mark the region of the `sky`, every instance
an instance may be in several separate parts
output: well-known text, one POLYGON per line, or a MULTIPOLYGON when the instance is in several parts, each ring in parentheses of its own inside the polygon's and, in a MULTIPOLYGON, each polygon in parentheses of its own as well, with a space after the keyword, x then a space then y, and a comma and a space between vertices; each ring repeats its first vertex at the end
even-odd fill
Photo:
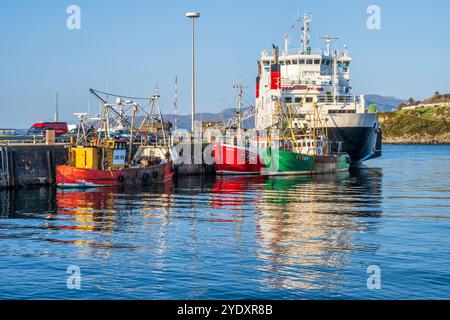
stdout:
POLYGON ((88 93, 90 88, 131 96, 151 96, 158 85, 163 113, 173 113, 174 88, 175 76, 179 79, 179 113, 190 114, 191 58, 191 23, 185 16, 186 11, 196 10, 202 14, 196 25, 197 94, 197 112, 218 112, 235 104, 234 83, 241 83, 248 87, 245 95, 248 102, 253 103, 257 67, 256 62, 262 50, 270 48, 273 43, 283 47, 283 34, 290 33, 292 41, 291 47, 299 47, 300 31, 292 29, 297 13, 311 12, 313 16, 311 28, 311 47, 324 47, 323 41, 317 37, 328 35, 340 37, 334 44, 341 49, 347 44, 354 62, 350 73, 354 94, 376 94, 406 98, 423 99, 433 95, 435 91, 450 92, 450 40, 450 2, 445 0, 412 1, 402 0, 331 0, 277 1, 255 0, 236 1, 194 0, 126 0, 105 1, 99 0, 42 0, 38 1, 18 0, 5 0, 0 2, 0 92, 1 100, 0 128, 27 128, 34 122, 51 120, 55 109, 55 91, 59 92, 60 120, 75 123, 74 112, 98 112, 100 103, 88 93), (81 11, 81 29, 69 30, 65 24, 70 15, 66 12, 69 5, 78 5, 81 11), (368 15, 367 8, 376 4, 381 10, 381 30, 370 30, 367 26, 368 15))

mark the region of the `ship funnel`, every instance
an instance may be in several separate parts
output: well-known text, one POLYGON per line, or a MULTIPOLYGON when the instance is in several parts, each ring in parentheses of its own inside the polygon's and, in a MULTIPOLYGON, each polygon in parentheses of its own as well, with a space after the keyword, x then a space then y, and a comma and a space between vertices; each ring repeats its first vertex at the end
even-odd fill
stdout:
POLYGON ((279 48, 277 46, 273 45, 274 53, 274 64, 279 64, 279 48))
POLYGON ((271 65, 271 89, 276 90, 281 89, 281 76, 280 72, 279 55, 279 49, 277 46, 273 45, 274 53, 274 64, 271 65))

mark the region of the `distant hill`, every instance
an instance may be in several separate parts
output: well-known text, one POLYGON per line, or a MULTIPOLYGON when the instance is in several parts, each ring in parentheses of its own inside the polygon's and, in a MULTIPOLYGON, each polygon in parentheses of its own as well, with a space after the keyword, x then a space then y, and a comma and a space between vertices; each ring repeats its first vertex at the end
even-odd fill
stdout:
MULTIPOLYGON (((230 118, 234 116, 236 112, 236 108, 229 108, 217 113, 196 113, 196 120, 201 121, 219 121, 226 122, 230 118)), ((191 115, 178 115, 177 120, 179 129, 185 129, 189 130, 191 127, 191 115)), ((249 119, 244 121, 244 127, 249 128, 254 127, 254 119, 249 119)), ((175 115, 171 114, 163 115, 165 121, 169 121, 173 123, 175 122, 175 115)), ((248 108, 244 108, 243 111, 249 110, 248 108)))
POLYGON ((378 111, 391 111, 398 110, 398 106, 402 103, 406 102, 408 100, 404 99, 400 99, 395 97, 389 97, 373 94, 369 94, 365 96, 366 98, 366 104, 368 105, 373 104, 377 104, 378 106, 378 111))

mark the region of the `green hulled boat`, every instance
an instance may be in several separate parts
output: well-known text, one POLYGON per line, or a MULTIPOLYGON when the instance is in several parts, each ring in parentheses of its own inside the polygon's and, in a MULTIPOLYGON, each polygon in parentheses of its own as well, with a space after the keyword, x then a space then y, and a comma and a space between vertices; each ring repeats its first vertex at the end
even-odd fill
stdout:
POLYGON ((263 156, 266 168, 263 172, 263 175, 309 175, 327 173, 332 173, 346 171, 349 169, 351 161, 349 156, 347 154, 325 155, 305 155, 287 150, 272 149, 270 146, 263 154, 263 156))
POLYGON ((279 102, 275 111, 278 120, 270 130, 276 131, 276 134, 271 133, 268 147, 263 153, 264 163, 266 167, 262 172, 263 175, 310 175, 332 173, 348 171, 350 167, 351 160, 348 154, 341 152, 342 143, 338 141, 331 141, 328 137, 327 131, 322 119, 319 105, 316 103, 311 110, 302 114, 301 105, 290 104, 286 104, 279 102), (272 142, 277 142, 274 148, 272 142))

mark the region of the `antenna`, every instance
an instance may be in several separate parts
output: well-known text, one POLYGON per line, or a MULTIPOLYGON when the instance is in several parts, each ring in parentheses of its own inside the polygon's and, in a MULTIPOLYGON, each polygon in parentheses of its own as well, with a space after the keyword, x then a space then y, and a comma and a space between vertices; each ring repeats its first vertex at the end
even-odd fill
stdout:
POLYGON ((336 40, 340 38, 338 37, 331 37, 328 35, 324 37, 322 36, 320 36, 319 39, 325 39, 326 43, 326 54, 327 56, 331 56, 331 48, 332 40, 336 40))

